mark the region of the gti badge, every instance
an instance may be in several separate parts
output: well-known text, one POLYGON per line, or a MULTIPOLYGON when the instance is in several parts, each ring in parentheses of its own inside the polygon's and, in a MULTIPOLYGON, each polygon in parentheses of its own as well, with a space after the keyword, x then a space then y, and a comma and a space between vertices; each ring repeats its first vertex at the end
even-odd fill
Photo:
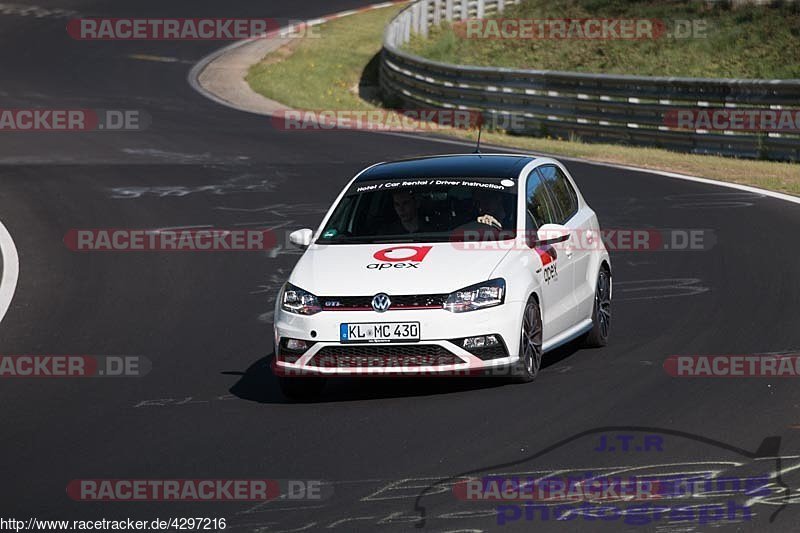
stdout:
POLYGON ((381 313, 387 311, 391 305, 391 301, 388 295, 384 293, 378 293, 373 297, 372 302, 372 308, 377 312, 381 313))

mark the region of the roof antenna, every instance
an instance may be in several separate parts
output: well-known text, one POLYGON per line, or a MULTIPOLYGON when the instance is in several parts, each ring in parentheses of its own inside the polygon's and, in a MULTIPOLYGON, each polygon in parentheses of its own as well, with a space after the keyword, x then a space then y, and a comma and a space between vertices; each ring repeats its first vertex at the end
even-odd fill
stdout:
POLYGON ((482 129, 482 120, 480 120, 478 126, 479 128, 478 133, 477 144, 474 153, 479 154, 481 153, 480 150, 481 135, 482 129))

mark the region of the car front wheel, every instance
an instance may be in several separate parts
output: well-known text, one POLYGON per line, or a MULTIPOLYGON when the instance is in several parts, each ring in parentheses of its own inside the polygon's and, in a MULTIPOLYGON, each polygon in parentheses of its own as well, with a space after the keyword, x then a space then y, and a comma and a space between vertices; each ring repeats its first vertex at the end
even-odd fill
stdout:
POLYGON ((543 353, 542 348, 542 324, 540 306, 532 295, 526 304, 523 314, 519 352, 520 352, 520 359, 515 372, 515 381, 523 383, 530 382, 538 375, 541 365, 543 353))
POLYGON ((592 328, 587 334, 584 341, 585 345, 591 347, 601 347, 607 345, 610 328, 611 318, 611 277, 610 273, 606 267, 601 267, 598 277, 593 311, 592 316, 592 328))

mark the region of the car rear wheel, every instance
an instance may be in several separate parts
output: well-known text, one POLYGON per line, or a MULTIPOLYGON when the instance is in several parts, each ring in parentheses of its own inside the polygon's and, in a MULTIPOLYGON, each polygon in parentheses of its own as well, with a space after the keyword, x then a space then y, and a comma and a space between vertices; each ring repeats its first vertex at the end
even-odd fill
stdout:
POLYGON ((542 324, 540 308, 535 298, 531 296, 526 304, 523 314, 520 343, 520 361, 518 362, 514 378, 516 382, 524 383, 532 381, 538 374, 540 369, 543 355, 542 348, 542 324))
POLYGON ((585 337, 584 344, 589 347, 601 347, 607 345, 611 321, 611 277, 610 273, 606 267, 601 267, 598 277, 595 296, 594 306, 592 316, 592 328, 585 337))
POLYGON ((280 388, 284 396, 293 401, 307 401, 312 400, 319 396, 325 385, 326 379, 323 377, 279 377, 278 379, 280 388))

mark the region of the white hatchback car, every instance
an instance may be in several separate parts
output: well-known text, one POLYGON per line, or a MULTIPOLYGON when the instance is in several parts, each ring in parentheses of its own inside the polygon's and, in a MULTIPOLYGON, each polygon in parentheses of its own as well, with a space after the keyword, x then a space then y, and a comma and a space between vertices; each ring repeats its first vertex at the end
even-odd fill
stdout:
POLYGON ((287 397, 302 397, 319 393, 326 376, 388 374, 417 375, 509 374, 518 381, 529 382, 538 374, 544 353, 581 336, 588 345, 601 346, 607 343, 611 316, 611 266, 595 213, 584 200, 566 169, 554 159, 498 153, 436 156, 376 164, 362 171, 344 188, 316 232, 306 228, 291 233, 290 241, 306 249, 277 298, 274 319, 275 358, 272 366, 287 397))

